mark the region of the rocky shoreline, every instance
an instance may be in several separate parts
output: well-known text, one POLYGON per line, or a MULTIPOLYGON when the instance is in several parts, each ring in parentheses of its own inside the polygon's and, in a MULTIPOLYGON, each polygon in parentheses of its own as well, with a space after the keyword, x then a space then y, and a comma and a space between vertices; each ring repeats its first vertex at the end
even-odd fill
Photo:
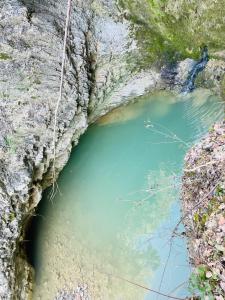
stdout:
POLYGON ((194 273, 192 274, 190 283, 193 292, 197 292, 201 294, 201 299, 210 299, 223 300, 225 296, 225 122, 219 124, 215 124, 206 137, 189 151, 185 159, 185 166, 182 184, 182 200, 184 220, 185 227, 188 240, 188 246, 191 262, 194 267, 194 273))

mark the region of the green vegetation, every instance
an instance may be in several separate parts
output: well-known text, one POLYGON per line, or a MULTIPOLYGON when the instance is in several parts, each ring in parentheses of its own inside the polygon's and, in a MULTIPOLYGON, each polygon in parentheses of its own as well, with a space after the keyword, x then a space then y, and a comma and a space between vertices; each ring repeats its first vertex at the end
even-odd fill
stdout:
POLYGON ((218 185, 215 192, 215 195, 219 197, 219 196, 223 196, 225 193, 224 189, 219 185, 218 185))
POLYGON ((11 56, 7 55, 9 54, 4 53, 0 53, 0 60, 7 60, 11 59, 11 56))
POLYGON ((16 141, 14 137, 10 135, 8 135, 7 137, 6 135, 5 141, 6 145, 11 153, 15 153, 17 148, 16 141))
MULTIPOLYGON (((217 211, 220 204, 220 203, 216 196, 215 198, 214 196, 209 202, 209 203, 206 209, 204 209, 204 212, 203 212, 199 210, 194 214, 193 219, 195 223, 197 230, 201 233, 203 230, 204 232, 206 222, 208 221, 211 215, 217 211)), ((219 186, 218 186, 215 192, 215 195, 217 196, 221 196, 223 192, 223 191, 222 187, 220 190, 219 186)))
POLYGON ((211 54, 225 48, 224 32, 225 30, 224 9, 224 0, 206 0, 202 2, 197 0, 190 1, 180 0, 119 0, 121 7, 127 11, 128 18, 136 25, 136 36, 144 53, 145 61, 153 62, 157 58, 175 60, 178 58, 190 57, 195 58, 199 57, 202 45, 207 44, 211 54))
POLYGON ((220 87, 223 99, 225 99, 225 74, 224 74, 221 81, 220 87))
POLYGON ((208 213, 205 213, 201 215, 199 213, 195 213, 194 216, 194 221, 198 230, 203 230, 205 226, 205 224, 207 221, 209 217, 208 213))
POLYGON ((9 94, 3 91, 0 93, 0 94, 3 100, 5 100, 9 99, 9 94))
POLYGON ((191 276, 189 288, 191 293, 195 293, 197 291, 199 294, 201 300, 208 298, 206 299, 210 300, 214 300, 215 299, 212 292, 214 291, 218 283, 218 276, 210 271, 207 266, 203 265, 200 265, 191 276))
POLYGON ((217 215, 219 218, 223 218, 222 210, 221 205, 224 201, 225 189, 220 185, 218 185, 215 190, 214 195, 210 200, 206 207, 202 207, 197 210, 194 214, 193 219, 195 226, 196 232, 196 236, 204 239, 205 243, 204 246, 206 250, 208 246, 209 254, 204 259, 204 264, 197 267, 193 273, 190 278, 190 291, 193 293, 197 292, 201 297, 200 299, 214 299, 214 295, 220 295, 222 292, 219 282, 221 281, 218 275, 221 271, 217 268, 215 263, 211 263, 214 267, 210 269, 208 262, 216 262, 220 261, 224 254, 224 246, 223 241, 215 240, 215 243, 212 247, 212 244, 208 242, 211 239, 215 239, 215 237, 211 235, 213 229, 209 229, 208 224, 214 222, 218 222, 217 215))
POLYGON ((40 79, 36 78, 35 79, 33 82, 35 84, 40 85, 41 83, 40 79))
POLYGON ((16 216, 14 212, 11 212, 9 216, 10 223, 11 222, 16 218, 16 216))

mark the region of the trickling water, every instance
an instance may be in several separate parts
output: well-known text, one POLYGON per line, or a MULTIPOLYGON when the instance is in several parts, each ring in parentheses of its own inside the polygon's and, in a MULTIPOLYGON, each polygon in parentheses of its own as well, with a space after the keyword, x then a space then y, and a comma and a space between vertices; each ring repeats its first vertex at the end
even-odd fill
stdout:
POLYGON ((202 71, 203 71, 207 64, 209 60, 208 50, 209 49, 205 46, 202 51, 201 58, 200 60, 196 62, 196 63, 190 72, 182 90, 183 93, 188 93, 193 91, 195 87, 195 81, 198 74, 202 71))
POLYGON ((223 113, 222 104, 207 91, 201 90, 182 98, 164 93, 147 96, 137 102, 116 110, 99 120, 97 124, 93 125, 81 139, 79 144, 74 150, 68 163, 58 181, 60 192, 51 204, 46 193, 41 203, 36 220, 35 242, 33 252, 33 260, 36 271, 36 284, 34 299, 53 300, 57 290, 64 288, 74 289, 79 286, 84 288, 91 299, 117 300, 166 299, 162 296, 157 296, 126 281, 131 281, 143 286, 158 290, 161 282, 161 292, 184 298, 187 294, 187 282, 190 271, 186 250, 185 240, 178 238, 173 241, 169 259, 163 278, 162 276, 170 248, 169 242, 172 230, 180 218, 179 195, 180 179, 184 155, 190 145, 204 134, 215 120, 221 119, 223 113))

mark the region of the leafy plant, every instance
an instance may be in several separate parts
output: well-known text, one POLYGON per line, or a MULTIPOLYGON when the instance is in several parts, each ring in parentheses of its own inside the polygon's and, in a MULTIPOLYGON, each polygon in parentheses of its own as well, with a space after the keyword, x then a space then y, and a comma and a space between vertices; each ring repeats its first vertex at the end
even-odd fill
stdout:
POLYGON ((13 136, 9 135, 5 137, 5 141, 6 145, 11 153, 15 153, 17 148, 15 137, 14 139, 13 136))
POLYGON ((205 225, 209 218, 209 214, 207 213, 205 213, 201 215, 200 214, 196 212, 193 217, 194 222, 196 223, 197 227, 199 230, 203 230, 205 226, 205 225))
POLYGON ((216 288, 218 280, 217 275, 214 274, 210 272, 207 266, 204 265, 198 266, 195 271, 196 272, 193 272, 190 278, 189 287, 190 292, 199 294, 201 300, 204 300, 207 296, 209 300, 214 300, 213 291, 216 288))
POLYGON ((225 192, 223 188, 219 185, 218 185, 216 189, 215 194, 217 196, 223 196, 225 192))
POLYGON ((4 53, 0 53, 0 60, 8 60, 12 58, 8 55, 9 54, 4 53))

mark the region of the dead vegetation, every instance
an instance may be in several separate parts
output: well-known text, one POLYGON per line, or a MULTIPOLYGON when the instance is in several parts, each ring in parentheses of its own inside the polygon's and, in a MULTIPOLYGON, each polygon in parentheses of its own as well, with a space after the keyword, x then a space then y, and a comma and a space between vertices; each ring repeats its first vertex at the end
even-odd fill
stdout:
POLYGON ((210 299, 223 300, 225 296, 225 122, 221 124, 215 124, 208 136, 203 139, 202 142, 191 149, 186 157, 186 169, 183 178, 183 187, 182 191, 183 209, 184 216, 183 221, 185 225, 188 239, 189 251, 192 263, 195 268, 190 280, 190 288, 193 293, 199 294, 201 299, 210 299))

